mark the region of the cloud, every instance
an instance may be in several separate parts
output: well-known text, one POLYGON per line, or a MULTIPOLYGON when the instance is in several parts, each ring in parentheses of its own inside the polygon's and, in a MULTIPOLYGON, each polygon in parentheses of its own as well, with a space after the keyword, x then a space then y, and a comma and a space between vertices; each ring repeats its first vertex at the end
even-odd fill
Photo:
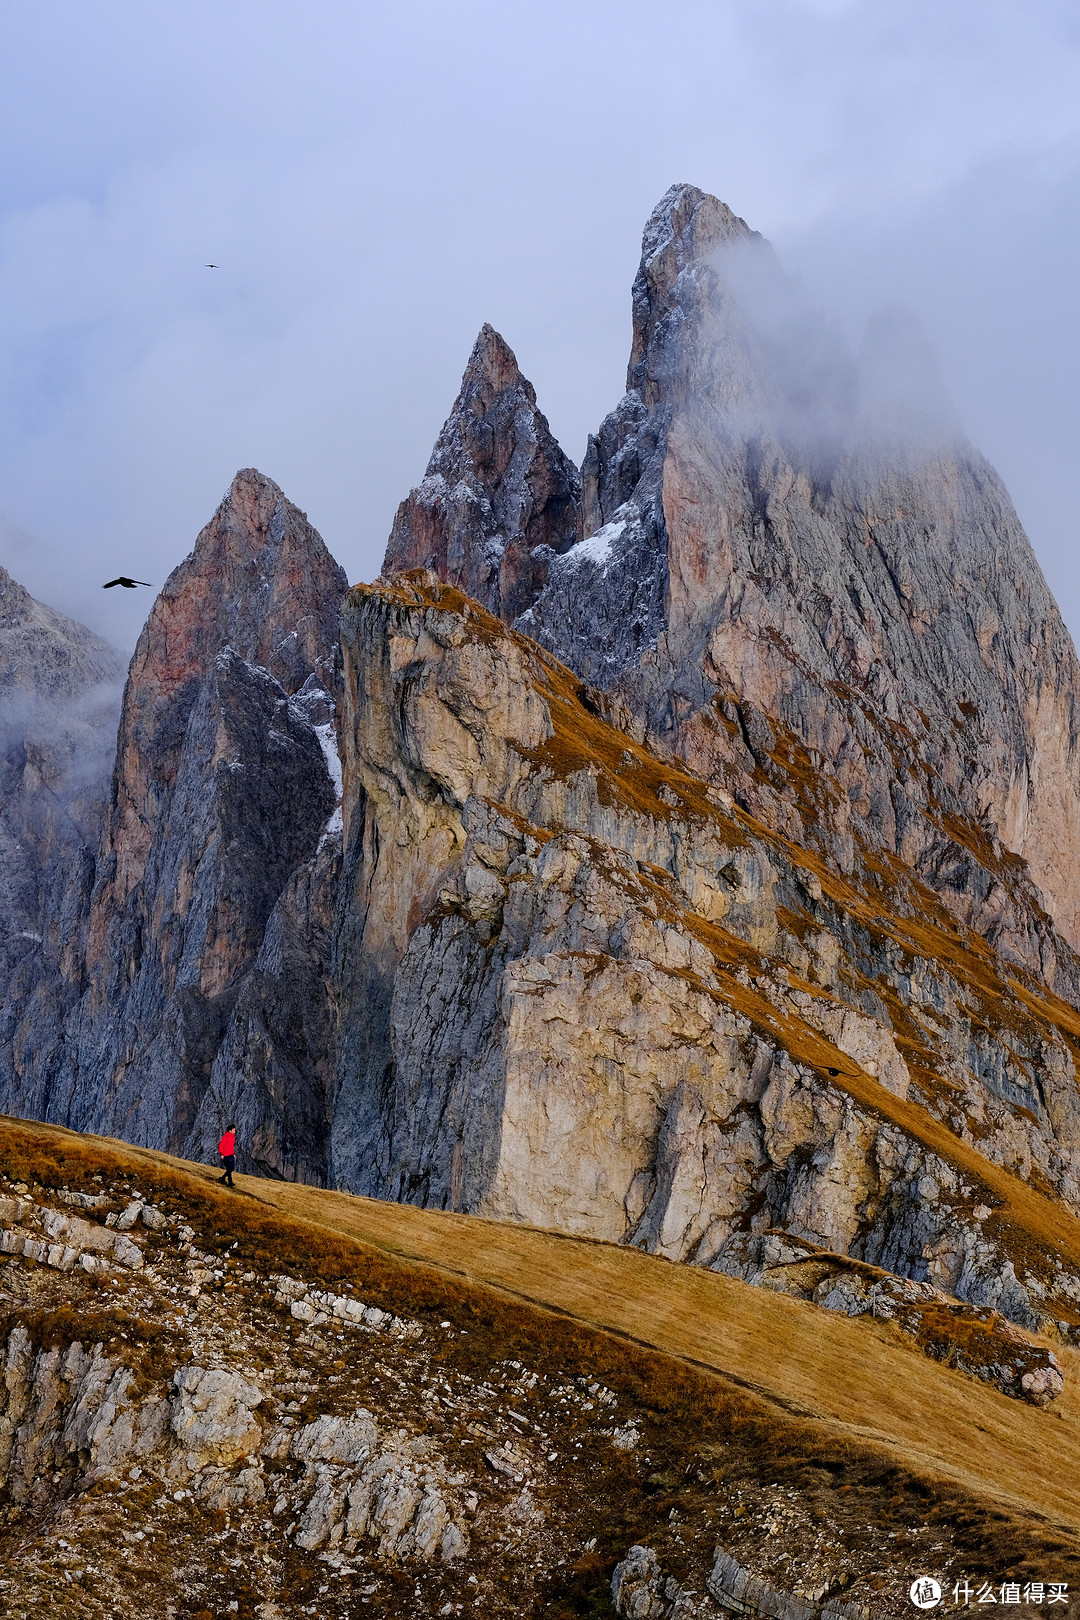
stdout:
POLYGON ((1066 1, 956 0, 671 0, 662 23, 642 0, 555 0, 541 9, 414 0, 383 9, 335 0, 246 0, 149 9, 133 0, 53 0, 48 8, 4 8, 0 32, 9 89, 0 108, 0 139, 11 156, 0 177, 0 512, 43 539, 23 577, 41 596, 130 647, 146 612, 146 595, 99 590, 119 570, 159 582, 188 549, 239 465, 260 465, 307 511, 354 579, 375 573, 397 501, 420 476, 480 323, 490 319, 514 347, 558 435, 573 456, 621 392, 629 340, 629 292, 645 216, 674 179, 713 190, 775 242, 782 261, 852 342, 871 310, 896 301, 912 306, 934 343, 966 429, 1001 467, 1074 626, 1080 627, 1068 447, 1080 432, 1072 384, 1080 358, 1080 328, 1068 271, 1080 245, 1080 56, 1074 10, 1066 1))

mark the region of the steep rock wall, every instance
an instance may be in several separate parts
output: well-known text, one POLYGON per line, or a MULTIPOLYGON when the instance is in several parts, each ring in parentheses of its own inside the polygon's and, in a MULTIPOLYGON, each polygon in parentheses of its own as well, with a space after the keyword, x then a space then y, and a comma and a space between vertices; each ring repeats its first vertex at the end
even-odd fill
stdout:
POLYGON ((1027 1323, 1079 1320, 1080 1280, 1063 1270, 1052 1243, 1056 1199, 1080 1209, 1080 1107, 1074 1062, 1080 1019, 1031 974, 1000 957, 897 860, 861 880, 832 872, 819 855, 777 835, 712 784, 656 756, 599 717, 596 699, 568 670, 428 573, 349 593, 343 619, 346 694, 344 894, 335 960, 342 1033, 331 1170, 335 1182, 369 1194, 553 1225, 752 1276, 762 1269, 755 1242, 774 1228, 938 1286, 1027 1323))
MULTIPOLYGON (((1058 960, 1054 932, 1080 945, 1080 665, 1001 480, 961 434, 913 323, 894 310, 873 321, 854 359, 820 318, 803 308, 764 241, 718 200, 683 184, 668 191, 647 223, 633 297, 634 326, 626 395, 590 441, 581 477, 581 540, 545 556, 545 575, 515 623, 607 695, 641 737, 739 795, 772 828, 816 847, 847 872, 882 851, 899 854, 964 918, 1075 999, 1078 986, 1058 960), (999 858, 982 857, 994 841, 1026 861, 1037 892, 1021 927, 999 917, 987 894, 1002 887, 999 858)), ((506 618, 513 618, 485 581, 498 467, 510 458, 512 441, 496 413, 485 458, 471 458, 453 523, 453 558, 445 546, 404 544, 401 516, 387 554, 386 569, 426 565, 506 618)), ((450 417, 431 466, 461 441, 464 392, 450 417)))
POLYGON ((309 523, 270 480, 251 470, 238 475, 219 510, 157 598, 132 660, 122 706, 111 797, 97 851, 81 956, 74 969, 79 995, 51 1057, 48 1090, 27 1112, 149 1144, 211 1155, 223 1125, 245 1123, 243 1160, 271 1174, 321 1180, 325 1172, 325 1088, 333 1050, 326 957, 336 886, 338 781, 335 651, 344 576, 309 523))

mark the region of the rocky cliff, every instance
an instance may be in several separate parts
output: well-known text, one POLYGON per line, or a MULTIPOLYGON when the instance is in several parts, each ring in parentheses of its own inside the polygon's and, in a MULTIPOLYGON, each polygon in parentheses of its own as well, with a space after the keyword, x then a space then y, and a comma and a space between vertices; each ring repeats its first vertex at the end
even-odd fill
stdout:
POLYGON ((383 567, 388 572, 427 566, 509 623, 526 610, 546 583, 551 562, 579 538, 579 483, 577 471, 553 438, 530 383, 522 376, 511 349, 489 325, 483 326, 464 374, 459 395, 436 443, 423 480, 398 508, 383 567))
MULTIPOLYGON (((625 396, 591 441, 582 472, 582 540, 546 562, 547 579, 516 623, 633 715, 639 736, 741 796, 769 825, 819 849, 848 872, 868 848, 900 854, 962 917, 999 944, 1012 925, 997 913, 998 872, 952 830, 953 818, 976 822, 1028 865, 1039 899, 1065 940, 1080 945, 1080 673, 1070 640, 999 478, 960 433, 911 321, 892 311, 872 323, 858 357, 850 357, 822 320, 802 307, 765 242, 717 200, 685 184, 667 192, 647 224, 633 298, 633 339, 625 396)), ((462 511, 452 564, 436 549, 389 547, 386 567, 424 565, 494 607, 471 582, 488 545, 488 528, 462 511)), ((1032 913, 1030 941, 1005 943, 1053 978, 1054 938, 1032 913)), ((467 510, 479 512, 490 493, 482 486, 467 510)))
POLYGON ((662 760, 601 717, 593 695, 565 667, 428 573, 349 593, 343 619, 346 689, 344 886, 336 972, 341 1011, 341 1083, 334 1111, 332 1177, 365 1193, 589 1233, 765 1281, 769 1235, 790 1234, 1066 1336, 1080 1325, 1080 1277, 1061 1261, 1054 1237, 1057 1201, 1080 1207, 1080 1112, 1075 1063, 1080 1017, 1034 974, 997 953, 897 859, 847 876, 770 827, 702 777, 662 760))
POLYGON ((34 1093, 17 1095, 20 1111, 106 1130, 139 1141, 212 1151, 228 1113, 241 1128, 247 1159, 272 1174, 322 1178, 327 1124, 319 1090, 333 1072, 325 950, 338 870, 335 642, 344 576, 309 523, 269 480, 250 470, 238 475, 218 512, 163 587, 136 648, 124 693, 111 797, 99 843, 86 925, 79 1002, 67 1018, 63 1048, 34 1093))
POLYGON ((41 1105, 44 1078, 58 1063, 64 1019, 77 995, 95 850, 103 817, 113 759, 123 667, 119 654, 91 631, 35 600, 0 567, 0 1093, 8 1106, 34 1113, 41 1105))

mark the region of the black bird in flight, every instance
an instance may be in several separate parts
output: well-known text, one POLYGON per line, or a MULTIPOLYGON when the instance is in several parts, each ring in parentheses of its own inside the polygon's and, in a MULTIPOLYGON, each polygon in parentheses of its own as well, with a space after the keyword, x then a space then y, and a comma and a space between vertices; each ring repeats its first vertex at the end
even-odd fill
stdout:
POLYGON ((208 263, 204 267, 213 269, 221 267, 215 263, 208 263))
POLYGON ((106 583, 102 588, 107 589, 118 585, 122 587, 130 589, 140 585, 145 585, 149 586, 149 582, 140 581, 124 576, 120 576, 115 579, 106 583))

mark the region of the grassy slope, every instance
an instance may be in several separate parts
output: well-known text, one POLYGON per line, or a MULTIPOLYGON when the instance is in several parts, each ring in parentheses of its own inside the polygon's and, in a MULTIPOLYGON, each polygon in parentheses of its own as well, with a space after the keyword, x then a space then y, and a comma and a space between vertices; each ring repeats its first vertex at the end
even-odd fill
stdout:
POLYGON ((627 1248, 459 1215, 428 1211, 303 1187, 245 1180, 245 1186, 277 1207, 405 1257, 422 1259, 723 1374, 817 1425, 886 1446, 902 1467, 950 1477, 980 1495, 1034 1509, 1070 1526, 1080 1525, 1080 1352, 1054 1346, 1066 1369, 1066 1391, 1050 1410, 1041 1412, 926 1358, 891 1324, 846 1318, 811 1304, 694 1267, 672 1264, 627 1248))
POLYGON ((54 1127, 5 1120, 0 1125, 0 1161, 47 1185, 78 1180, 79 1170, 107 1164, 130 1171, 144 1188, 156 1182, 187 1193, 206 1214, 223 1244, 247 1233, 253 1251, 279 1260, 282 1269, 332 1276, 354 1271, 398 1304, 440 1312, 465 1304, 488 1334, 526 1334, 532 1341, 595 1347, 610 1366, 624 1357, 647 1375, 651 1356, 670 1384, 672 1363, 686 1367, 691 1404, 714 1386, 719 1404, 747 1408, 756 1431, 775 1423, 778 1453, 879 1459, 892 1472, 1009 1514, 1072 1542, 1080 1523, 1080 1352, 1054 1346, 1066 1370, 1066 1392, 1048 1411, 1040 1411, 927 1359, 892 1325, 844 1316, 716 1274, 671 1263, 625 1248, 467 1216, 428 1211, 292 1184, 237 1177, 243 1197, 217 1189, 215 1169, 54 1127))

